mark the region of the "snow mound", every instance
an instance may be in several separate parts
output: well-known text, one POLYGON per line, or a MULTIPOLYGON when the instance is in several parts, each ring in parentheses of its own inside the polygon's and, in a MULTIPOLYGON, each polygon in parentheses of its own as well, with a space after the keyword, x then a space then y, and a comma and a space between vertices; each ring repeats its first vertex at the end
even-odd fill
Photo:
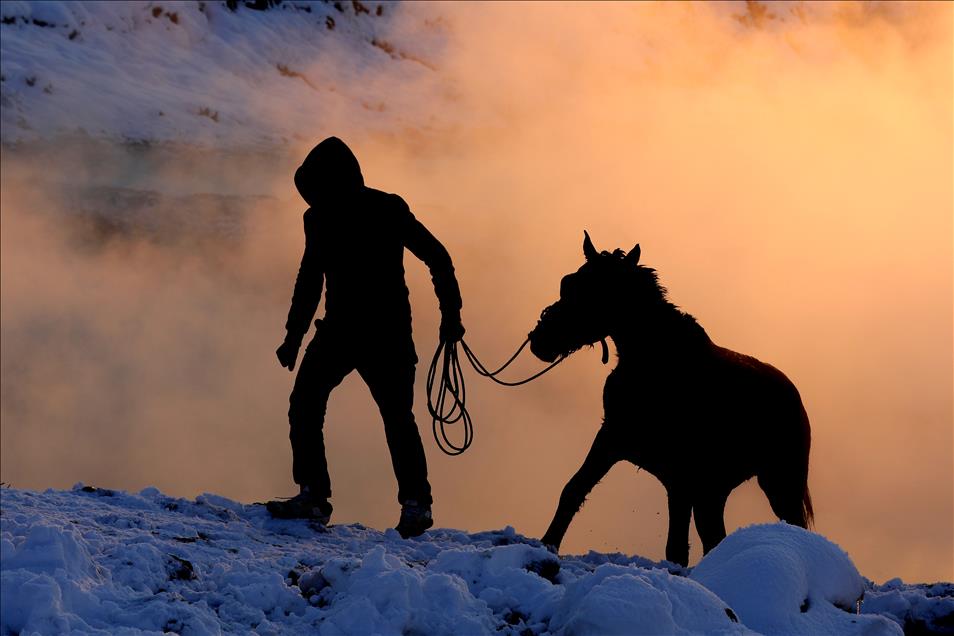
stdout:
POLYGON ((133 494, 77 485, 73 490, 37 492, 0 489, 0 634, 137 634, 171 632, 187 635, 234 633, 281 634, 490 634, 513 635, 659 634, 899 634, 914 611, 925 626, 943 626, 952 598, 946 583, 925 590, 890 582, 875 593, 878 611, 902 613, 889 617, 847 613, 866 586, 845 553, 822 537, 782 524, 746 528, 730 536, 688 576, 681 567, 618 555, 555 556, 535 540, 518 535, 513 528, 473 534, 447 529, 432 530, 418 539, 404 540, 393 530, 382 532, 356 524, 325 528, 302 521, 275 520, 259 505, 246 505, 210 493, 191 500, 168 497, 152 487, 133 494))
POLYGON ((893 622, 883 617, 855 613, 865 591, 865 583, 845 551, 821 536, 791 525, 780 523, 752 526, 738 530, 724 540, 693 569, 690 578, 714 592, 734 609, 743 623, 758 631, 773 634, 902 634, 901 629, 893 622))
POLYGON ((558 628, 553 633, 568 634, 617 634, 621 635, 688 634, 749 634, 754 633, 739 624, 734 612, 710 591, 685 578, 671 575, 664 570, 641 570, 612 565, 602 565, 591 575, 568 584, 562 604, 554 613, 551 625, 558 628))

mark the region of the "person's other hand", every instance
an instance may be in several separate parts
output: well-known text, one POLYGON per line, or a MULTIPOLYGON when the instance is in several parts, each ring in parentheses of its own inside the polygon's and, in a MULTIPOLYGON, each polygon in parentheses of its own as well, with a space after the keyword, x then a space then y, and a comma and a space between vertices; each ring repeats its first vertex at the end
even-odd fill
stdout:
POLYGON ((461 340, 466 332, 459 316, 453 317, 443 317, 440 327, 440 339, 445 342, 456 342, 461 340))
POLYGON ((301 341, 290 337, 286 337, 285 341, 280 345, 276 351, 276 355, 282 367, 287 368, 290 372, 294 370, 300 347, 301 341))

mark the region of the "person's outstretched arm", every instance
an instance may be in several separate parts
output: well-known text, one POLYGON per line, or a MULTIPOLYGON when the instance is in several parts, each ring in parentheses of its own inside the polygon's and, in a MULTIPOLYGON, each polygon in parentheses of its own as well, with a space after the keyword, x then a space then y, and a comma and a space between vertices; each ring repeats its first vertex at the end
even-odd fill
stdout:
POLYGON ((290 309, 286 323, 286 335, 283 343, 276 351, 280 364, 291 371, 294 369, 302 341, 309 328, 320 301, 324 277, 324 273, 317 244, 316 218, 310 209, 304 214, 305 237, 305 248, 295 285, 290 309))
POLYGON ((405 245, 412 254, 424 262, 429 269, 442 316, 440 336, 443 341, 456 342, 462 338, 465 331, 461 321, 462 300, 451 257, 445 248, 412 213, 403 199, 397 196, 405 216, 405 245))

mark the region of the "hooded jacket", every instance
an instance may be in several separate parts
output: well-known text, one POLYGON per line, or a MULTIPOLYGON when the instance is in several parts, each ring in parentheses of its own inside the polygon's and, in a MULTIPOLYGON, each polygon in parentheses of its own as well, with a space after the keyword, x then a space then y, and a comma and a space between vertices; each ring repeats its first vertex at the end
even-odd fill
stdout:
POLYGON ((403 262, 405 248, 428 266, 443 317, 459 320, 462 301, 451 258, 441 243, 417 220, 402 197, 366 187, 356 157, 339 138, 331 137, 318 144, 309 154, 295 175, 296 187, 311 207, 304 213, 305 249, 296 281, 286 327, 290 338, 303 339, 316 312, 324 284, 326 288, 326 309, 323 323, 340 330, 383 335, 388 339, 411 334, 411 312, 403 262))

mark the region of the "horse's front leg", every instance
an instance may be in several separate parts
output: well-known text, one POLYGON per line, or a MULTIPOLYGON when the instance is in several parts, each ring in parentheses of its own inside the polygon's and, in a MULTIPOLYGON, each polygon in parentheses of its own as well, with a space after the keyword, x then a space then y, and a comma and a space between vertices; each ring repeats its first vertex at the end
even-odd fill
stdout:
POLYGON ((667 486, 669 522, 669 527, 666 548, 666 560, 687 567, 689 558, 689 529, 692 510, 692 502, 688 492, 681 488, 667 486))
POLYGON ((562 492, 556 513, 542 540, 544 544, 558 550, 566 532, 575 514, 581 507, 587 495, 619 459, 619 451, 612 439, 612 435, 604 424, 597 435, 589 452, 586 457, 582 466, 566 485, 562 492))

